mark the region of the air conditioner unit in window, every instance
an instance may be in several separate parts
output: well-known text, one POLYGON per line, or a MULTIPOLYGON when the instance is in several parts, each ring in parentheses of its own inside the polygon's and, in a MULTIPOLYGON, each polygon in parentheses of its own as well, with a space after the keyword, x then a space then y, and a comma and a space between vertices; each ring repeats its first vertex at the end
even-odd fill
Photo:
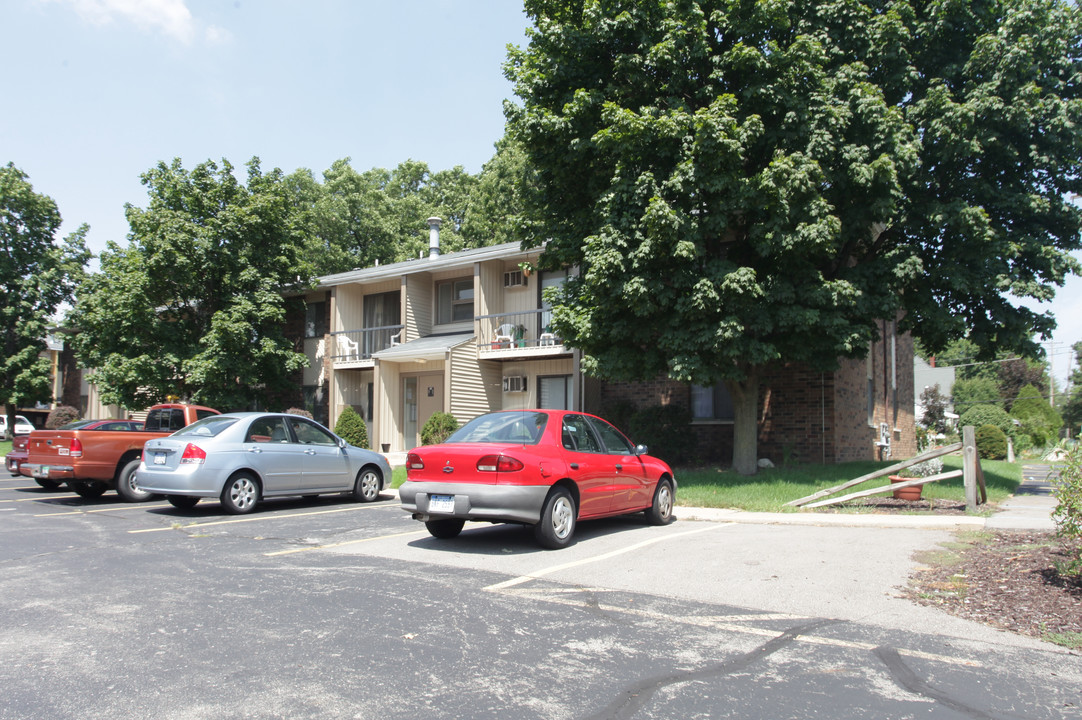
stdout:
POLYGON ((510 271, 504 272, 504 288, 519 287, 525 287, 527 284, 527 279, 521 270, 510 271))
POLYGON ((503 391, 508 392, 526 392, 527 388, 527 378, 523 376, 503 376, 503 391))

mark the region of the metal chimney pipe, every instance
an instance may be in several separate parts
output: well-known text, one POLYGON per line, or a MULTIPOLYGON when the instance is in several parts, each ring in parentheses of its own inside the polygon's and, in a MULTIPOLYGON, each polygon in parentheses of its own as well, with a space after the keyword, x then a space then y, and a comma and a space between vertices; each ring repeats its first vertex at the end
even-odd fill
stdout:
POLYGON ((440 257, 440 240, 439 231, 442 220, 438 217, 430 217, 427 221, 430 229, 429 250, 429 259, 440 257))

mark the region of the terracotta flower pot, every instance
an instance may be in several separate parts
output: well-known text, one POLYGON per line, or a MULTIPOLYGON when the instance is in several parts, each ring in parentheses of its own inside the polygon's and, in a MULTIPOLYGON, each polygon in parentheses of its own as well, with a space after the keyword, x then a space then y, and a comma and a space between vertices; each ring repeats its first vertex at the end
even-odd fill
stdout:
MULTIPOLYGON (((922 493, 923 485, 918 485, 902 488, 894 491, 892 496, 896 499, 908 500, 912 501, 921 499, 922 493)), ((912 478, 899 476, 890 476, 889 478, 892 483, 899 483, 909 481, 916 478, 912 478)))

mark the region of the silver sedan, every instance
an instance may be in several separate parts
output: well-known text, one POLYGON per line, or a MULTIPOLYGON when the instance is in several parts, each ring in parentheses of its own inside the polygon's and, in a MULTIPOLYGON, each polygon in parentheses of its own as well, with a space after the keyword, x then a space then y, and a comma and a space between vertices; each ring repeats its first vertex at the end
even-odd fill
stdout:
POLYGON ((235 514, 249 513, 261 499, 268 497, 348 492, 361 502, 372 502, 391 481, 391 469, 385 457, 378 453, 352 446, 318 423, 294 414, 244 412, 216 415, 202 419, 167 437, 146 441, 135 481, 140 490, 163 495, 177 508, 191 508, 202 498, 218 498, 226 511, 235 514))

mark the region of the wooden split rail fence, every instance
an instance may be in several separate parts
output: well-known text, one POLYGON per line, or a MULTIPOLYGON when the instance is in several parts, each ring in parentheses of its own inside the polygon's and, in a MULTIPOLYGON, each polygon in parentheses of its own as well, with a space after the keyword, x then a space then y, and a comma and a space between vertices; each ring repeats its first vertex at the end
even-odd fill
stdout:
POLYGON ((813 508, 841 503, 852 499, 891 492, 895 490, 963 476, 967 511, 975 511, 978 505, 987 502, 987 497, 984 479, 975 442, 975 432, 973 426, 964 426, 963 431, 963 442, 935 449, 909 459, 813 494, 787 503, 788 506, 813 508), (962 450, 963 469, 910 480, 881 487, 861 491, 830 499, 822 499, 875 478, 894 474, 921 462, 953 453, 962 450))

